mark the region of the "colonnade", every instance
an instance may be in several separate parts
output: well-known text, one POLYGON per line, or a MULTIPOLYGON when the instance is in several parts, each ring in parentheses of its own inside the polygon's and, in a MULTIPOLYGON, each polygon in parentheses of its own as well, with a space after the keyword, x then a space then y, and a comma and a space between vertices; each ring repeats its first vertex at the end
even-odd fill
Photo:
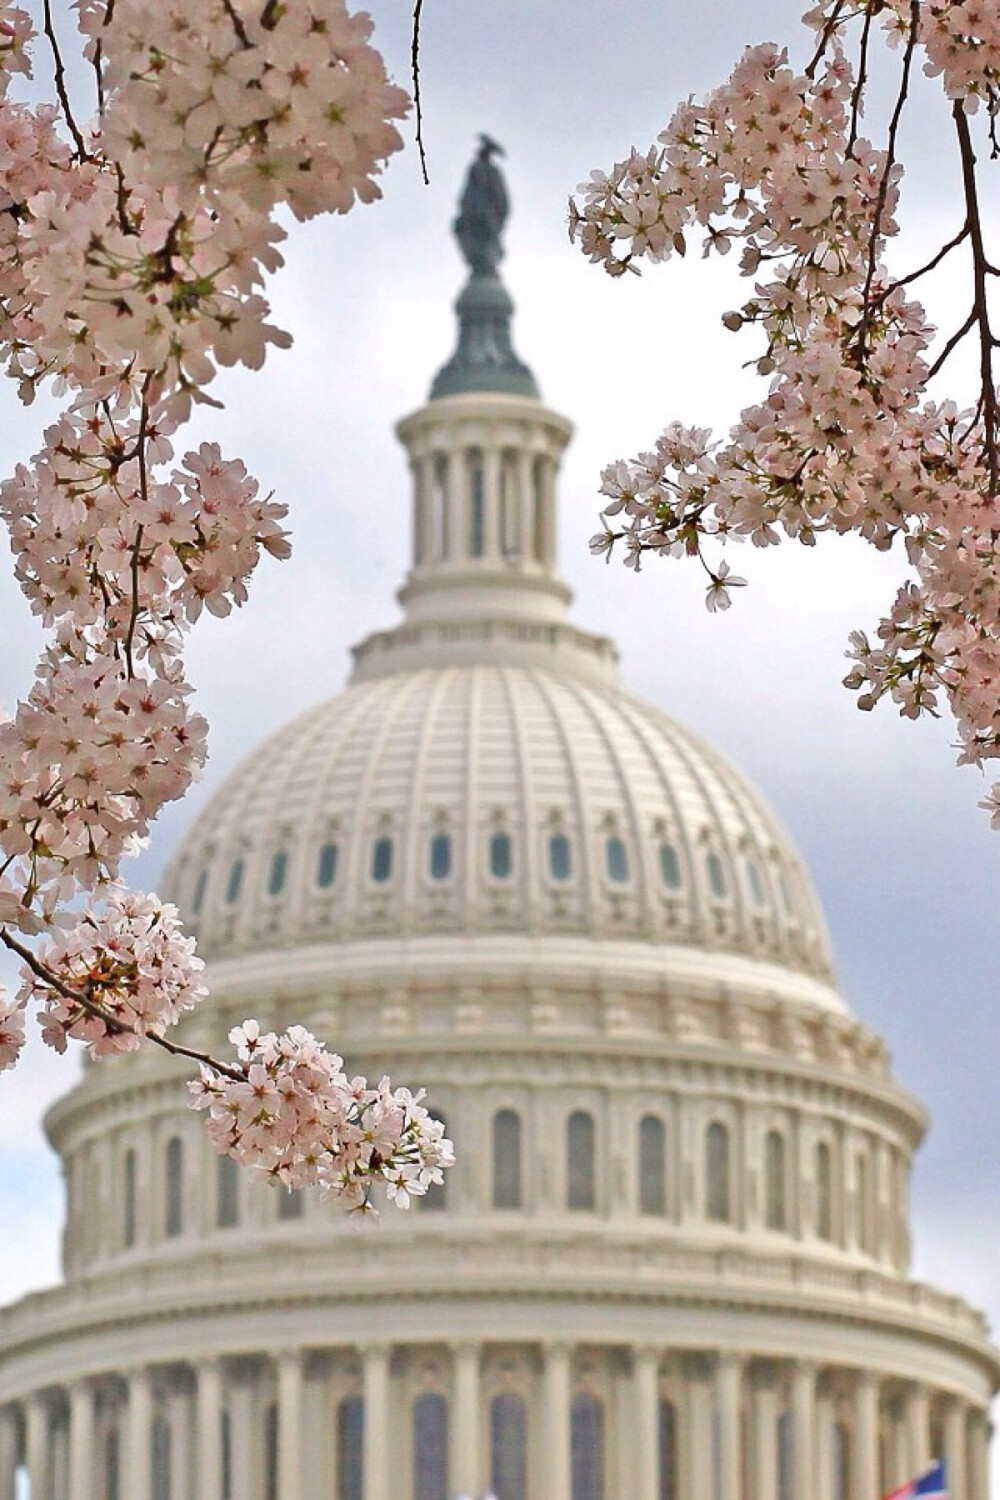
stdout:
MULTIPOLYGON (((440 1500, 496 1488, 496 1432, 490 1402, 504 1388, 522 1395, 527 1413, 520 1493, 500 1494, 500 1500, 790 1500, 874 1500, 942 1456, 947 1462, 949 1500, 988 1500, 986 1411, 958 1396, 870 1370, 745 1357, 733 1351, 668 1354, 658 1347, 604 1348, 559 1343, 514 1347, 465 1342, 427 1348, 445 1413, 446 1479, 442 1471, 440 1500), (581 1399, 601 1404, 600 1453, 580 1468, 581 1435, 574 1427, 581 1399)), ((0 1500, 14 1500, 18 1470, 28 1471, 30 1500, 407 1500, 435 1500, 401 1436, 422 1377, 418 1346, 375 1344, 337 1353, 339 1368, 363 1403, 363 1438, 353 1466, 325 1462, 319 1449, 331 1430, 332 1396, 322 1350, 285 1349, 238 1362, 216 1359, 135 1369, 42 1390, 0 1408, 0 1500), (165 1432, 169 1458, 166 1468, 156 1466, 157 1434, 165 1432)))

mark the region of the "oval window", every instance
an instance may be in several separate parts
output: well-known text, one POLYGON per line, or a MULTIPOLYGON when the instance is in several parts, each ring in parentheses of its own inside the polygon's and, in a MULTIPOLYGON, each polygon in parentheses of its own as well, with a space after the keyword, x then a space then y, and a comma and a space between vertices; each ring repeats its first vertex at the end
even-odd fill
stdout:
POLYGON ((371 876, 373 881, 380 884, 388 882, 392 876, 393 858, 393 846, 391 838, 383 836, 375 840, 372 847, 371 876))
POLYGON ((758 907, 764 907, 766 903, 766 896, 760 872, 755 862, 748 860, 746 864, 746 875, 752 901, 758 907))
POLYGON ((272 856, 268 877, 268 893, 273 896, 277 896, 284 887, 287 871, 288 857, 286 851, 278 851, 272 856))
POLYGON ((609 881, 616 884, 627 884, 629 877, 629 869, 627 849, 622 839, 616 836, 607 838, 605 846, 606 870, 609 881))
POLYGON ((317 864, 316 880, 318 887, 327 888, 335 882, 338 864, 338 845, 334 842, 327 842, 320 848, 317 864))
POLYGON ((231 866, 226 890, 226 900, 228 904, 233 904, 238 900, 242 886, 244 871, 244 862, 242 858, 237 858, 231 866))
POLYGON ((713 896, 719 899, 725 898, 727 891, 724 868, 721 859, 717 853, 711 851, 706 858, 706 867, 710 889, 713 896))
POLYGON ((512 870, 512 842, 509 835, 503 832, 493 833, 490 839, 489 850, 489 861, 490 873, 494 878, 504 880, 510 878, 512 870))
POLYGON ((680 865, 676 849, 672 844, 665 842, 660 844, 659 853, 659 860, 661 880, 664 887, 671 890, 679 889, 681 885, 681 876, 680 865))
POLYGON ((429 861, 429 871, 431 879, 438 881, 446 880, 450 876, 452 865, 452 839, 447 833, 438 833, 433 836, 430 842, 429 861))
POLYGON ((550 835, 548 848, 549 856, 549 871, 552 879, 558 881, 566 881, 570 879, 572 870, 571 847, 568 837, 560 833, 550 835))

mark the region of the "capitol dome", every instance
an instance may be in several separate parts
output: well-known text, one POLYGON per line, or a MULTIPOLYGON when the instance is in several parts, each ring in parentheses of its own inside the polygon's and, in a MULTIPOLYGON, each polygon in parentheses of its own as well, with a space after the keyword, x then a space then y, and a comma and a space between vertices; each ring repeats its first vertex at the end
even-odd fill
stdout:
POLYGON ((398 426, 413 475, 413 562, 400 594, 403 620, 359 644, 347 691, 306 713, 248 756, 199 815, 168 867, 162 892, 177 903, 207 962, 211 998, 182 1025, 189 1046, 209 1048, 248 1014, 277 1027, 301 1021, 344 1055, 349 1069, 423 1088, 456 1144, 457 1164, 415 1207, 360 1233, 321 1194, 279 1192, 217 1156, 183 1095, 184 1067, 154 1049, 94 1066, 46 1118, 66 1174, 65 1284, 0 1311, 0 1500, 25 1476, 31 1500, 448 1500, 490 1492, 500 1500, 875 1500, 943 1458, 950 1500, 987 1500, 988 1406, 1000 1382, 1000 1360, 982 1316, 957 1297, 911 1279, 908 1192, 911 1163, 927 1123, 921 1106, 893 1079, 886 1047, 838 995, 822 914, 802 862, 771 809, 719 752, 620 686, 613 643, 572 623, 555 551, 556 476, 571 424, 545 406, 510 341, 511 302, 496 271, 504 190, 486 140, 467 184, 458 225, 472 273, 458 303, 459 343, 423 406, 398 426))

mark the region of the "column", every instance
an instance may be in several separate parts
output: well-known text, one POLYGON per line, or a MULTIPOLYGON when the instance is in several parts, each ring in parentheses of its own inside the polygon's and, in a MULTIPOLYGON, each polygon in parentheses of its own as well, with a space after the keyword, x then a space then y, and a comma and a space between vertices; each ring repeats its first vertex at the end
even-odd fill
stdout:
POLYGON ((170 1429, 171 1482, 170 1500, 191 1500, 195 1473, 192 1438, 194 1426, 191 1393, 187 1390, 175 1390, 170 1393, 167 1404, 170 1429))
POLYGON ((930 1464, 930 1412, 929 1393, 926 1387, 914 1383, 907 1392, 905 1406, 905 1419, 909 1465, 909 1475, 914 1478, 925 1473, 930 1464))
POLYGON ((718 1494, 726 1500, 742 1500, 742 1362, 739 1356, 724 1352, 720 1357, 716 1375, 716 1394, 719 1422, 719 1467, 718 1494))
POLYGON ((18 1436, 17 1417, 15 1408, 9 1406, 0 1409, 0 1500, 14 1500, 14 1490, 18 1460, 18 1436))
POLYGON ((69 1388, 70 1411, 69 1462, 69 1500, 93 1500, 95 1485, 95 1467, 94 1388, 88 1380, 81 1380, 69 1388))
POLYGON ((968 1491, 966 1425, 966 1405, 958 1398, 953 1398, 948 1404, 945 1414, 944 1427, 944 1453, 949 1500, 969 1500, 968 1491))
POLYGON ((411 468, 414 498, 413 519, 413 562, 415 567, 422 567, 434 561, 433 513, 432 496, 433 456, 427 455, 412 460, 411 468))
POLYGON ((556 553, 555 462, 551 459, 546 457, 540 465, 539 497, 540 517, 540 537, 543 566, 550 571, 555 567, 556 553))
POLYGON ((384 1345, 373 1345, 364 1349, 362 1354, 364 1409, 364 1500, 390 1500, 389 1487, 389 1348, 384 1345))
POLYGON ((840 1492, 834 1492, 834 1438, 835 1412, 833 1400, 829 1393, 821 1393, 817 1395, 815 1415, 815 1432, 817 1479, 815 1490, 816 1500, 836 1500, 840 1500, 840 1492))
POLYGON ((753 1500, 772 1500, 778 1493, 778 1391, 774 1374, 770 1373, 758 1375, 753 1392, 752 1417, 752 1439, 753 1500))
POLYGON ((639 1348, 634 1352, 632 1408, 633 1412, 635 1451, 634 1492, 636 1500, 659 1500, 659 1351, 654 1348, 639 1348))
POLYGON ((707 1360, 699 1356, 687 1361, 686 1370, 688 1425, 689 1490, 692 1497, 710 1497, 715 1493, 714 1470, 713 1413, 713 1395, 712 1372, 707 1360))
POLYGON ((813 1366, 800 1362, 793 1367, 791 1391, 792 1435, 792 1493, 805 1496, 816 1494, 815 1433, 816 1372, 813 1366))
POLYGON ((221 1364, 217 1361, 206 1361, 197 1367, 197 1419, 196 1423, 197 1469, 198 1484, 196 1500, 218 1500, 223 1492, 222 1416, 223 1379, 221 1364))
POLYGON ((969 1426, 969 1444, 968 1449, 969 1467, 968 1480, 969 1500, 988 1500, 989 1494, 988 1464, 991 1427, 987 1412, 977 1411, 972 1414, 969 1426))
POLYGON ((124 1470, 125 1480, 124 1491, 129 1500, 151 1500, 151 1431, 153 1398, 151 1376, 147 1369, 131 1371, 128 1377, 128 1402, 124 1470))
POLYGON ((260 1447, 258 1440, 260 1429, 256 1411, 256 1389, 253 1380, 244 1378, 232 1382, 229 1387, 228 1398, 230 1443, 229 1448, 229 1465, 233 1500, 257 1500, 258 1489, 257 1482, 261 1467, 259 1459, 260 1447))
POLYGON ((302 1350, 281 1352, 277 1360, 278 1406, 278 1500, 302 1500, 302 1488, 303 1416, 302 1409, 304 1366, 302 1350))
POLYGON ((878 1443, 879 1382, 877 1376, 867 1371, 860 1371, 857 1378, 854 1401, 853 1468, 854 1500, 879 1500, 878 1443))
POLYGON ((546 1500, 571 1500, 570 1438, 571 1368, 569 1346, 552 1344, 544 1349, 543 1392, 543 1429, 546 1434, 546 1477, 543 1493, 546 1500))
POLYGON ((29 1397, 26 1407, 26 1465, 30 1482, 29 1486, 32 1500, 50 1500, 49 1427, 48 1409, 43 1398, 37 1394, 29 1397))
POLYGON ((454 1397, 451 1445, 451 1489, 459 1495, 466 1496, 478 1495, 483 1489, 480 1466, 480 1346, 474 1343, 464 1343, 455 1347, 453 1354, 454 1397))

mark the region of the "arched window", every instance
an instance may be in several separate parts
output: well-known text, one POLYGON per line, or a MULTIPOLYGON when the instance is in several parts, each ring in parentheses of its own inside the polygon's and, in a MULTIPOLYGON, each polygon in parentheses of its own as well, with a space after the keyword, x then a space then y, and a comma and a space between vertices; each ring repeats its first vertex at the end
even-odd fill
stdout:
POLYGON ((639 1123, 639 1211, 645 1215, 664 1216, 667 1210, 666 1193, 666 1131, 663 1121, 657 1116, 647 1114, 639 1123))
POLYGON ((303 1215, 304 1209, 304 1194, 302 1189, 292 1189, 280 1188, 278 1202, 278 1218, 283 1221, 300 1219, 303 1215))
POLYGON ((442 831, 433 835, 430 841, 429 852, 429 873, 432 880, 439 881, 445 880, 451 875, 452 861, 452 840, 450 835, 442 831))
POLYGON ((283 890, 287 873, 288 856, 285 850, 274 852, 269 867, 267 888, 269 896, 277 896, 283 890))
POLYGON ((239 1188, 240 1184, 240 1167, 234 1158, 228 1154, 217 1157, 217 1226, 221 1228, 237 1226, 239 1222, 240 1214, 239 1188))
POLYGON ((320 888, 328 888, 333 885, 337 873, 339 849, 336 842, 327 841, 320 848, 317 861, 316 882, 320 888))
POLYGON ((336 1500, 363 1500, 364 1466, 364 1400, 359 1394, 341 1399, 337 1409, 337 1481, 336 1500))
POLYGON ((755 862, 748 859, 745 863, 746 878, 752 901, 758 908, 763 908, 766 904, 766 894, 759 868, 755 862))
POLYGON ((171 1432, 170 1423, 164 1415, 158 1414, 153 1419, 150 1436, 151 1458, 152 1500, 171 1500, 172 1493, 171 1474, 171 1432))
POLYGON ((718 899, 725 899, 727 892, 727 887, 724 868, 720 856, 713 851, 706 856, 706 870, 711 894, 718 899))
POLYGON ((493 1398, 490 1408, 491 1489, 497 1500, 527 1500, 527 1417, 525 1404, 520 1396, 504 1393, 493 1398))
POLYGON ((589 1394, 580 1394, 572 1399, 570 1417, 571 1463, 571 1500, 604 1500, 604 1473, 605 1461, 604 1406, 598 1398, 589 1394))
POLYGON ((569 1117, 567 1123, 567 1205, 570 1210, 593 1211, 596 1207, 596 1156, 595 1123, 592 1115, 585 1111, 575 1111, 569 1117))
POLYGON ((669 1399, 660 1399, 658 1411, 658 1439, 659 1481, 658 1500, 678 1500, 679 1485, 678 1430, 676 1407, 669 1399))
POLYGON ((489 864, 491 876, 496 879, 505 880, 510 878, 512 871, 512 840, 506 832, 496 832, 491 835, 489 843, 489 864))
POLYGON ((122 1172, 122 1239, 124 1248, 131 1248, 135 1245, 137 1224, 137 1160, 136 1151, 131 1148, 124 1153, 122 1172))
POLYGON ((519 1209, 522 1205, 521 1140, 521 1120, 519 1114, 511 1109, 503 1109, 494 1114, 492 1130, 493 1164, 493 1207, 497 1209, 519 1209))
POLYGON ((572 868, 571 846, 569 838, 564 833, 556 833, 551 835, 548 842, 549 872, 551 878, 556 881, 567 881, 571 878, 572 868))
POLYGON ((450 1500, 448 1481, 448 1455, 449 1437, 448 1406, 444 1397, 436 1393, 426 1392, 414 1399, 412 1411, 413 1433, 413 1500, 450 1500))
MULTIPOLYGON (((419 1196, 414 1200, 418 1211, 444 1211, 447 1207, 447 1200, 449 1173, 445 1172, 442 1183, 432 1183, 423 1195, 419 1196)), ((433 1115, 443 1123, 445 1136, 449 1135, 447 1120, 440 1110, 432 1110, 433 1115)))
POLYGON ((112 1426, 107 1432, 103 1443, 104 1500, 121 1500, 120 1472, 121 1468, 120 1439, 117 1427, 112 1426))
POLYGON ((208 873, 207 869, 202 869, 198 874, 191 901, 191 910, 193 915, 197 915, 201 912, 207 887, 208 873))
POLYGON ((241 891, 244 873, 244 860, 239 857, 231 864, 226 890, 226 903, 232 905, 237 901, 241 891))
POLYGON ((682 883, 680 864, 677 852, 674 846, 667 842, 662 842, 659 847, 659 861, 661 881, 665 889, 672 890, 679 889, 682 883))
POLYGON ((830 1147, 827 1142, 821 1141, 816 1145, 815 1162, 816 1194, 816 1231, 818 1238, 830 1242, 833 1237, 832 1188, 832 1163, 830 1147))
POLYGON ((605 858, 607 878, 613 884, 627 884, 629 879, 629 868, 628 853, 624 842, 619 836, 611 836, 605 840, 605 858))
POLYGON ((166 1177, 165 1188, 165 1232, 168 1237, 175 1237, 181 1235, 183 1228, 183 1195, 184 1183, 183 1142, 176 1136, 171 1138, 167 1144, 165 1156, 166 1177))
POLYGON ((482 557, 485 551, 486 510, 485 499, 485 480, 482 456, 477 453, 472 453, 469 460, 469 556, 476 558, 482 557))
POLYGON ((386 883, 391 879, 393 864, 393 846, 392 839, 387 836, 381 836, 373 842, 371 862, 371 877, 374 882, 379 884, 386 883))
POLYGON ((277 1403, 271 1402, 266 1409, 265 1432, 265 1500, 279 1500, 279 1415, 277 1403))
POLYGON ((782 1231, 787 1228, 786 1179, 786 1147, 784 1138, 777 1130, 768 1131, 765 1141, 765 1222, 768 1229, 782 1231))
POLYGON ((832 1434, 832 1500, 851 1500, 851 1478, 852 1460, 849 1429, 844 1422, 839 1421, 834 1424, 832 1434))
POLYGON ((707 1127, 705 1142, 705 1187, 706 1217, 711 1222, 728 1223, 731 1219, 730 1160, 730 1142, 728 1129, 720 1123, 714 1122, 707 1127))

